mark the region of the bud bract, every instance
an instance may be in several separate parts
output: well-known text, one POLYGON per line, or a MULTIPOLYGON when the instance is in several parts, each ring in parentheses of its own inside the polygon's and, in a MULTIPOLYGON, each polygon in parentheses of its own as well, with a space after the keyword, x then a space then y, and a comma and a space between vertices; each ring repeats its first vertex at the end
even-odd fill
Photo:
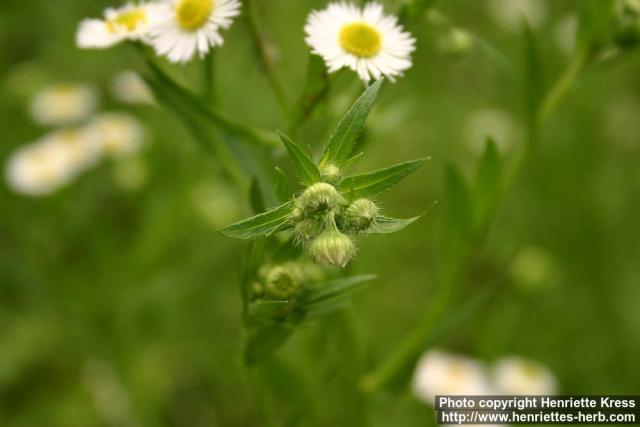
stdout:
POLYGON ((341 171, 336 165, 332 164, 328 164, 322 167, 321 167, 320 171, 321 177, 323 181, 332 185, 338 185, 341 179, 341 171))

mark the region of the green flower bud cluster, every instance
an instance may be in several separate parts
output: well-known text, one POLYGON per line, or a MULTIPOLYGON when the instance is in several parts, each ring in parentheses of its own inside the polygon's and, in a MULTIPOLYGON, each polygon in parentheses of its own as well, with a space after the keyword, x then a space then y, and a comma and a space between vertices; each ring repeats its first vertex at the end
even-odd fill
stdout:
POLYGON ((264 265, 258 272, 257 279, 251 286, 252 299, 283 300, 290 300, 299 295, 301 289, 302 275, 300 267, 295 263, 287 263, 276 265, 264 265))
MULTIPOLYGON (((335 186, 328 182, 320 182, 310 186, 294 201, 295 207, 291 215, 295 239, 300 244, 307 247, 313 259, 320 264, 344 267, 356 254, 356 247, 350 235, 364 232, 375 225, 379 210, 373 201, 364 198, 355 200, 350 203, 338 190, 335 186)), ((322 174, 324 178, 333 182, 340 181, 340 170, 332 166, 323 168, 322 174)))
POLYGON ((630 48, 636 46, 640 40, 640 0, 618 0, 614 18, 614 42, 623 48, 630 48))

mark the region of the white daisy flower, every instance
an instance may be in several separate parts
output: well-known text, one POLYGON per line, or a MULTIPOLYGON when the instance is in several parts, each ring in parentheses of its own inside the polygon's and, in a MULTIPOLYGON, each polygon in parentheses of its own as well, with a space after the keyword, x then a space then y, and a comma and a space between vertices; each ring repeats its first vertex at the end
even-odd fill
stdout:
POLYGON ((33 196, 42 196, 52 193, 69 182, 74 177, 75 169, 71 158, 65 148, 57 144, 41 141, 31 144, 20 148, 11 155, 6 165, 5 174, 8 185, 17 193, 33 196))
POLYGON ((492 391, 485 366, 480 362, 461 355, 456 355, 434 350, 427 353, 419 360, 413 379, 413 390, 417 397, 430 405, 434 405, 436 395, 491 395, 492 391))
POLYGON ((114 157, 123 157, 138 152, 144 141, 144 128, 136 118, 124 113, 106 113, 96 116, 88 126, 99 141, 102 153, 107 156, 114 157))
POLYGON ((232 24, 234 17, 240 14, 240 2, 236 0, 164 0, 159 6, 157 22, 150 28, 151 43, 154 47, 158 55, 166 56, 171 62, 185 63, 191 60, 197 53, 199 57, 204 57, 212 47, 223 45, 223 39, 219 30, 227 28, 232 24))
POLYGON ((494 381, 498 392, 507 395, 551 395, 555 393, 557 389, 557 383, 553 374, 544 366, 536 362, 515 356, 511 356, 500 359, 496 363, 494 369, 494 381))
POLYGON ((157 7, 154 3, 135 4, 129 3, 119 8, 108 8, 104 13, 104 19, 85 19, 80 24, 76 36, 76 43, 79 48, 91 48, 100 49, 107 48, 126 40, 145 40, 149 26, 154 19, 154 12, 157 7))
POLYGON ((80 121, 87 118, 95 111, 98 101, 98 97, 94 89, 88 86, 75 84, 58 84, 47 88, 37 93, 33 98, 30 105, 30 112, 35 122, 42 125, 64 125, 80 121))
POLYGON ((153 96, 149 88, 137 72, 127 70, 119 73, 114 77, 111 83, 111 93, 114 98, 119 101, 128 104, 148 104, 153 103, 153 96))
POLYGON ((305 25, 306 41, 313 53, 323 57, 331 73, 346 66, 355 71, 364 82, 385 76, 394 82, 394 77, 402 75, 404 70, 412 67, 411 54, 415 49, 415 39, 399 25, 395 16, 385 15, 382 5, 376 2, 369 2, 362 9, 352 4, 342 2, 330 4, 325 10, 311 12, 305 25))
POLYGON ((74 175, 91 167, 96 165, 101 155, 101 151, 100 142, 92 131, 85 127, 83 128, 72 128, 57 130, 46 136, 41 140, 43 144, 48 144, 54 146, 60 152, 67 156, 70 170, 70 172, 74 175))

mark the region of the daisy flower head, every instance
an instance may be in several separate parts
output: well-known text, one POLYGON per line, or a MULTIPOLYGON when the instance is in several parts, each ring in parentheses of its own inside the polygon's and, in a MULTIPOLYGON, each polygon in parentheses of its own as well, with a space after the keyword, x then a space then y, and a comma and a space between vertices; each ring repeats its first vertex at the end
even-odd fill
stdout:
POLYGON ((557 382, 555 377, 549 369, 539 363, 516 356, 509 356, 499 359, 496 363, 493 374, 497 390, 500 394, 511 395, 550 395, 557 393, 557 382))
POLYGON ((155 11, 158 7, 153 3, 147 3, 137 4, 130 3, 118 8, 109 8, 105 10, 103 19, 86 19, 80 22, 76 35, 76 43, 79 48, 88 49, 102 49, 107 48, 126 40, 145 40, 147 36, 150 24, 154 21, 155 11))
POLYGON ((126 157, 136 153, 141 149, 144 142, 144 129, 141 123, 134 117, 124 113, 113 112, 100 114, 94 118, 88 127, 98 140, 102 154, 108 157, 117 158, 126 157))
POLYGON ((150 30, 151 42, 158 55, 166 56, 171 62, 184 63, 190 61, 196 54, 200 57, 204 57, 212 47, 223 45, 223 39, 219 30, 230 27, 234 17, 240 14, 240 2, 236 0, 163 0, 158 9, 158 19, 150 30))
POLYGON ((92 87, 80 84, 56 84, 45 88, 37 93, 32 99, 29 107, 31 115, 35 122, 41 125, 65 125, 82 121, 94 113, 98 103, 98 96, 92 87))
POLYGON ((393 81, 412 65, 411 54, 415 49, 415 38, 399 25, 395 16, 385 15, 382 5, 376 2, 369 2, 362 8, 346 2, 331 3, 325 10, 311 12, 305 25, 306 41, 313 53, 322 56, 330 72, 334 72, 344 67, 354 70, 364 82, 384 76, 393 81))

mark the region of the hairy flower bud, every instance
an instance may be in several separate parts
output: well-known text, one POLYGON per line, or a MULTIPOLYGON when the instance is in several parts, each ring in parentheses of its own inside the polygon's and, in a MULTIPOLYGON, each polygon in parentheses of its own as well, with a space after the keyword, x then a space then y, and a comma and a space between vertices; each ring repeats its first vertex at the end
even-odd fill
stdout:
POLYGON ((356 200, 351 203, 340 218, 340 224, 343 230, 356 232, 363 231, 374 225, 379 209, 375 203, 369 199, 362 198, 356 200))
POLYGON ((310 253, 317 263, 328 265, 333 265, 343 267, 354 257, 356 250, 354 243, 348 236, 336 230, 327 230, 318 236, 311 244, 310 249, 310 253))
POLYGON ((323 181, 332 185, 338 185, 341 179, 341 171, 336 165, 332 164, 328 164, 320 168, 320 174, 323 181))
POLYGON ((293 264, 285 264, 273 266, 265 267, 261 272, 264 282, 264 291, 267 296, 272 299, 283 300, 287 300, 293 298, 298 294, 300 287, 300 271, 293 264))
POLYGON ((306 189, 298 199, 297 198, 298 207, 304 211, 305 215, 311 215, 324 212, 336 210, 343 202, 343 198, 333 185, 326 183, 315 183, 306 189))

